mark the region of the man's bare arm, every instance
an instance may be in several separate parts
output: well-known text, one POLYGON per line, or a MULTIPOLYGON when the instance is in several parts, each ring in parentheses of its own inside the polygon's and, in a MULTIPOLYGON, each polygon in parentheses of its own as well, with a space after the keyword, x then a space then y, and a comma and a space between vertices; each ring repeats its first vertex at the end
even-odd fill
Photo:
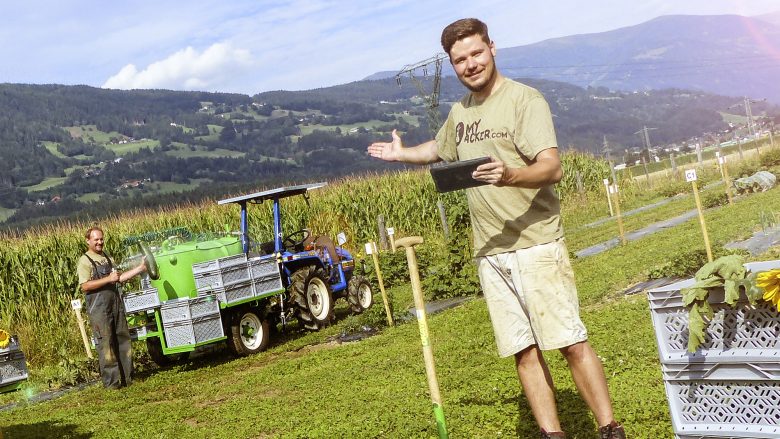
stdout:
POLYGON ((437 162, 441 160, 438 154, 438 145, 435 140, 429 141, 413 147, 404 147, 396 130, 391 133, 392 138, 390 142, 376 142, 368 146, 367 151, 370 156, 387 161, 396 161, 413 164, 427 164, 437 162))

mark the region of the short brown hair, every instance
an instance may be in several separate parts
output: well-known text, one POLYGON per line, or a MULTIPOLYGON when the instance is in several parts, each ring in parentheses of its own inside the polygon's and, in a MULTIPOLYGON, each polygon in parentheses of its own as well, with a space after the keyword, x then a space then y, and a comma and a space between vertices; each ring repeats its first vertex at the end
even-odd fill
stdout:
POLYGON ((86 239, 90 239, 92 231, 99 231, 102 233, 104 233, 102 229, 100 227, 96 226, 93 226, 86 230, 85 237, 86 239))
POLYGON ((464 18, 456 21, 450 24, 442 30, 441 43, 443 48, 448 55, 452 47, 457 41, 475 35, 479 35, 486 44, 490 44, 491 40, 488 34, 488 29, 486 24, 478 19, 474 18, 464 18))

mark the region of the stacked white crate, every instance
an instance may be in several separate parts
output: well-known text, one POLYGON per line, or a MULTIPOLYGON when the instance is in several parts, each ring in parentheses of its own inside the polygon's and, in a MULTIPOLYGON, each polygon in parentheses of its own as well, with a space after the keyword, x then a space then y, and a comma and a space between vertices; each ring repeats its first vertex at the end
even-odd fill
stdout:
POLYGON ((28 374, 25 357, 19 346, 18 341, 16 337, 11 337, 9 345, 4 348, 0 348, 0 389, 16 384, 28 378, 28 374))
POLYGON ((224 333, 218 301, 215 294, 190 298, 182 298, 166 301, 161 305, 160 310, 166 344, 170 348, 193 345, 224 337, 224 333))
POLYGON ((157 288, 150 287, 135 291, 128 292, 123 295, 123 299, 126 313, 138 313, 150 310, 160 307, 160 301, 157 288))
POLYGON ((283 289, 279 268, 274 256, 267 256, 248 259, 244 253, 197 264, 193 264, 193 273, 198 295, 215 294, 220 302, 230 304, 263 297, 283 289))
MULTIPOLYGON (((776 438, 780 437, 780 313, 769 304, 764 302, 752 307, 743 294, 734 308, 724 303, 723 289, 711 290, 708 299, 715 313, 705 330, 705 340, 695 353, 687 353, 688 333, 688 309, 683 305, 680 290, 694 285, 694 278, 648 291, 648 295, 667 397, 669 402, 674 432, 678 438, 776 438)), ((749 271, 758 272, 780 267, 780 260, 745 265, 749 271)))

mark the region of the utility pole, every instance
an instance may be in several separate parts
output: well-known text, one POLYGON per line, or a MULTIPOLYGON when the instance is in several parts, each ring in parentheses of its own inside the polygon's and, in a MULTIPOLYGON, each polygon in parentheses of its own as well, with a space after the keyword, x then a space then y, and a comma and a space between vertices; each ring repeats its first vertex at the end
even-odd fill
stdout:
POLYGON ((607 160, 610 170, 611 175, 613 183, 617 184, 616 174, 614 167, 614 163, 611 157, 611 148, 607 140, 606 135, 603 135, 603 146, 602 150, 607 160))
POLYGON ((648 130, 658 129, 656 128, 649 128, 643 125, 643 129, 636 132, 633 134, 638 134, 642 133, 643 135, 642 137, 644 142, 647 159, 645 158, 645 154, 641 154, 641 159, 643 164, 648 186, 649 188, 651 185, 647 165, 647 161, 650 156, 650 149, 651 145, 648 130))
POLYGON ((427 101, 427 114, 429 129, 434 137, 435 137, 441 124, 441 119, 438 107, 442 67, 443 60, 447 59, 448 55, 444 53, 439 53, 434 56, 419 62, 405 66, 395 75, 396 81, 400 88, 401 84, 401 78, 406 75, 415 83, 422 98, 427 101), (433 66, 434 71, 432 88, 429 94, 426 92, 423 82, 419 77, 415 76, 415 71, 422 70, 423 79, 428 77, 428 70, 429 66, 433 66))
POLYGON ((732 109, 740 106, 740 105, 744 106, 745 113, 747 120, 748 132, 752 140, 755 133, 755 124, 753 120, 752 110, 751 105, 752 103, 765 102, 767 98, 761 99, 751 99, 745 96, 742 103, 735 104, 727 108, 732 109))

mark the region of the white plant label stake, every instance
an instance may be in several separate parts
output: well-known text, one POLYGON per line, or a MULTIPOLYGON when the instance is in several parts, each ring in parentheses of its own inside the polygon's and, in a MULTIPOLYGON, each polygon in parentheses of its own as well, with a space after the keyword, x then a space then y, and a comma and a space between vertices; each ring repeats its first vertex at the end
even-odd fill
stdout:
POLYGON ((610 217, 614 216, 613 208, 610 193, 609 183, 609 179, 603 179, 603 183, 605 187, 608 203, 610 215, 610 217))
POLYGON ((88 337, 86 332, 85 323, 81 314, 82 304, 81 299, 72 299, 71 302, 72 309, 74 310, 82 339, 86 352, 88 358, 93 359, 91 348, 91 344, 88 337))

